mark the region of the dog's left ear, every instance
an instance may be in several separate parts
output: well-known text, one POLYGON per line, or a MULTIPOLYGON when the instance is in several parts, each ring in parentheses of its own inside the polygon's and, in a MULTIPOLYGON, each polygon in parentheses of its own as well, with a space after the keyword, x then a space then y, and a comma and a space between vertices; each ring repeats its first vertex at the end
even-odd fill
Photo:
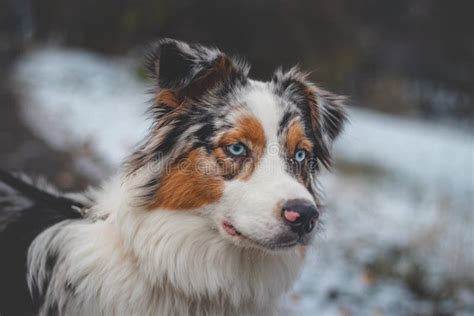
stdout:
POLYGON ((334 94, 323 89, 319 88, 307 80, 307 75, 300 72, 296 67, 285 73, 283 73, 280 68, 274 75, 272 82, 273 82, 277 92, 297 105, 305 117, 318 144, 315 148, 315 156, 319 157, 322 163, 327 167, 331 164, 331 150, 332 144, 342 130, 347 117, 346 106, 346 97, 334 94))
POLYGON ((196 44, 189 44, 179 41, 171 39, 163 39, 154 44, 148 55, 146 66, 152 78, 155 82, 155 87, 157 96, 164 92, 165 97, 160 99, 159 102, 166 106, 174 106, 185 98, 196 98, 219 83, 234 79, 242 79, 246 77, 249 69, 245 64, 237 60, 231 58, 221 52, 216 48, 211 48, 196 44))

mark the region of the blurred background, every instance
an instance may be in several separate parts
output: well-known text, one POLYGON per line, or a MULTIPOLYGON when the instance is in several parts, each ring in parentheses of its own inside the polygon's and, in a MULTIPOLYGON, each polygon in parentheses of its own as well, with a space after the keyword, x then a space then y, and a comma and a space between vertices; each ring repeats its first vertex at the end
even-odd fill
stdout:
POLYGON ((294 289, 281 303, 288 315, 474 315, 474 26, 472 1, 412 0, 387 1, 367 0, 298 1, 276 0, 196 1, 94 0, 0 0, 0 168, 44 175, 63 190, 79 190, 98 183, 112 174, 146 131, 149 123, 144 115, 150 96, 145 93, 149 85, 141 65, 141 57, 149 42, 161 36, 216 46, 223 51, 247 58, 252 65, 251 76, 267 81, 277 66, 288 68, 296 64, 311 72, 311 79, 331 91, 350 96, 350 122, 335 148, 337 160, 333 173, 324 173, 320 180, 326 194, 327 211, 324 217, 324 229, 308 259, 308 265, 294 289))

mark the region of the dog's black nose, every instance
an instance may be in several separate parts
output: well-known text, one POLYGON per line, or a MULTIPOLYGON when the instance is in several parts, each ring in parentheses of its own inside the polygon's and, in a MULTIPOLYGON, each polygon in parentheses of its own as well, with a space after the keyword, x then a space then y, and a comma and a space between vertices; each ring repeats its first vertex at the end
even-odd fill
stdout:
POLYGON ((299 199, 290 200, 285 203, 282 210, 282 215, 286 223, 290 225, 292 230, 297 233, 301 236, 309 233, 314 229, 315 223, 319 216, 319 213, 315 206, 310 201, 299 199))

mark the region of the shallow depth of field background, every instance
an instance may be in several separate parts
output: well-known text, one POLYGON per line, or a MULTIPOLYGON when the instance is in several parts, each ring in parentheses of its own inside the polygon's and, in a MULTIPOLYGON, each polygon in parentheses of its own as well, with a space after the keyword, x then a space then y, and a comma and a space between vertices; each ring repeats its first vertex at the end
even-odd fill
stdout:
POLYGON ((149 85, 140 62, 146 43, 161 36, 214 45, 226 52, 246 57, 252 65, 251 75, 258 79, 269 79, 274 69, 280 65, 286 68, 296 64, 311 72, 311 78, 322 87, 351 97, 350 122, 335 147, 336 163, 332 174, 324 173, 319 180, 326 193, 327 210, 324 216, 324 228, 309 255, 307 267, 292 292, 280 302, 288 315, 472 315, 474 311, 474 86, 474 6, 471 1, 417 0, 386 1, 366 0, 301 1, 267 0, 200 1, 62 0, 2 0, 0 6, 0 168, 44 176, 64 190, 75 190, 99 183, 119 168, 120 162, 145 132, 149 123, 144 115, 150 95, 145 94, 149 85))

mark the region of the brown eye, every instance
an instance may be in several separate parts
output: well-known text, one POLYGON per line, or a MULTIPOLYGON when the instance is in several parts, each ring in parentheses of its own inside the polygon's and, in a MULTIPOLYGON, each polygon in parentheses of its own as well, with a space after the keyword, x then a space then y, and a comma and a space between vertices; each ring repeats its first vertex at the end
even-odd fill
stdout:
POLYGON ((239 143, 236 143, 226 146, 226 149, 229 155, 233 157, 243 157, 247 156, 247 149, 244 144, 239 143))

